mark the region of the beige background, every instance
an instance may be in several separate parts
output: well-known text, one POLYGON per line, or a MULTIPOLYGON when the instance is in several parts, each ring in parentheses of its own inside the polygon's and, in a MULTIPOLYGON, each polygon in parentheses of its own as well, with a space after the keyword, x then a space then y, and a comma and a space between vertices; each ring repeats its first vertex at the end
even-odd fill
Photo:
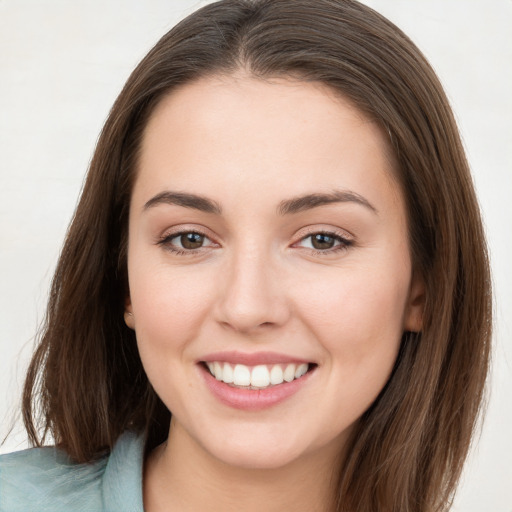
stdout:
MULTIPOLYGON (((0 0, 0 437, 5 435, 16 411, 23 375, 32 348, 33 334, 44 313, 44 305, 53 269, 98 134, 110 107, 132 68, 165 31, 204 2, 168 0, 0 0)), ((472 454, 453 511, 467 512, 512 512, 512 251, 512 0, 368 0, 364 1, 398 24, 420 47, 437 70, 454 107, 467 148, 488 231, 496 294, 496 335, 491 399, 480 442, 472 454)), ((20 421, 0 453, 27 447, 20 421)))

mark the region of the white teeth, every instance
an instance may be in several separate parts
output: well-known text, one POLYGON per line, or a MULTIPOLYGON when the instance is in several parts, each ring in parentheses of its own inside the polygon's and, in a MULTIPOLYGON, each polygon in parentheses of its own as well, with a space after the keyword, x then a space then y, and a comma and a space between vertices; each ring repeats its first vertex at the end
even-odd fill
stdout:
POLYGON ((215 362, 214 365, 214 376, 215 376, 217 380, 222 380, 223 373, 221 364, 219 362, 215 362))
POLYGON ((288 364, 285 370, 284 369, 283 377, 286 382, 290 382, 294 380, 295 376, 296 365, 292 364, 288 364))
POLYGON ((222 378, 223 382, 228 383, 233 383, 234 379, 234 374, 232 366, 228 363, 224 363, 223 368, 222 378))
POLYGON ((258 365, 253 368, 251 374, 251 385, 257 387, 267 387, 270 383, 270 375, 268 369, 265 365, 258 365))
POLYGON ((309 367, 308 363, 298 364, 289 363, 285 366, 280 364, 270 365, 259 365, 252 367, 240 364, 235 365, 234 368, 230 363, 216 361, 207 363, 210 372, 217 380, 238 386, 257 388, 265 388, 272 385, 277 385, 281 384, 285 381, 290 382, 303 376, 308 371, 309 367))
POLYGON ((299 378, 305 374, 307 372, 308 368, 308 364, 302 364, 297 367, 297 368, 294 375, 296 377, 294 378, 299 378))
POLYGON ((251 379, 251 373, 249 368, 245 365, 237 364, 234 369, 233 378, 233 384, 240 386, 249 386, 251 379))
POLYGON ((281 384, 283 381, 283 371, 280 365, 274 365, 271 370, 270 373, 270 383, 274 385, 281 384))

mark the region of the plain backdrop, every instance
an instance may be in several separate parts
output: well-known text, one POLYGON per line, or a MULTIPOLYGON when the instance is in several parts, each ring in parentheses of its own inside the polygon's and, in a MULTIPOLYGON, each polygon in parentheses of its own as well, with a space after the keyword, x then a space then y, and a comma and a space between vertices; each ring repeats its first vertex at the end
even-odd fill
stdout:
MULTIPOLYGON (((6 435, 19 408, 20 391, 37 327, 43 317, 49 284, 98 134, 113 102, 134 66, 158 39, 179 20, 206 3, 189 0, 0 0, 0 439, 6 435)), ((463 512, 512 512, 512 153, 512 0, 368 0, 364 1, 392 20, 416 42, 436 69, 452 103, 464 139, 486 223, 492 261, 496 308, 495 342, 490 401, 482 433, 470 456, 453 510, 463 512)), ((19 419, 0 452, 6 452, 28 447, 19 419)))

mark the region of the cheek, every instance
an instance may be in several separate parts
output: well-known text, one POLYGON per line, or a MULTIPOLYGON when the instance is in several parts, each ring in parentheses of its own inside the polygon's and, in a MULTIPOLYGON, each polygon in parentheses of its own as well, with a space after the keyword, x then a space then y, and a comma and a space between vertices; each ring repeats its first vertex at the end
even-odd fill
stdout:
POLYGON ((388 267, 386 272, 381 272, 375 267, 340 270, 336 279, 332 280, 328 286, 322 286, 318 280, 311 280, 300 294, 304 299, 301 303, 302 318, 320 342, 337 380, 344 389, 361 390, 368 388, 368 394, 378 392, 385 383, 394 364, 402 336, 404 311, 408 293, 408 280, 403 277, 403 272, 393 272, 393 267, 388 267))
POLYGON ((196 337, 202 326, 211 295, 208 285, 211 281, 203 277, 201 272, 189 272, 181 270, 177 271, 167 265, 157 265, 152 268, 142 265, 137 265, 135 261, 130 273, 130 293, 135 321, 135 325, 141 357, 153 358, 157 361, 163 352, 173 352, 186 350, 187 342, 196 337))
POLYGON ((330 435, 346 429, 360 418, 376 399, 390 377, 399 350, 402 334, 402 321, 406 287, 397 289, 396 282, 389 278, 376 280, 367 273, 360 275, 353 273, 351 277, 343 280, 343 286, 335 287, 328 292, 320 290, 316 294, 316 300, 310 300, 307 306, 309 327, 313 330, 324 351, 328 377, 324 386, 325 392, 321 399, 328 413, 323 422, 323 428, 330 435))
POLYGON ((371 342, 401 333, 408 288, 408 283, 403 279, 395 278, 391 272, 380 274, 370 269, 343 269, 326 284, 318 280, 313 279, 304 283, 303 291, 296 291, 301 300, 301 308, 312 327, 325 331, 327 338, 351 339, 371 342))

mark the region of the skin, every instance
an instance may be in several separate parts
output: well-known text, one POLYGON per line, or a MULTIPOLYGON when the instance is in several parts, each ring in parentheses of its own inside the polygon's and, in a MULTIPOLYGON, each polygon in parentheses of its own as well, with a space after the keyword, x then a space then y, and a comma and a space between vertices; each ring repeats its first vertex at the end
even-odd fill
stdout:
POLYGON ((382 131, 351 104, 321 84, 304 83, 284 78, 262 81, 241 73, 203 78, 173 91, 157 106, 145 130, 130 209, 128 263, 130 294, 126 303, 126 323, 135 330, 142 362, 153 387, 174 415, 168 441, 156 449, 146 461, 144 480, 145 510, 175 510, 239 510, 329 510, 333 508, 331 482, 350 431, 384 386, 393 366, 404 330, 420 331, 423 283, 412 271, 403 198, 393 172, 394 163, 382 131), (318 366, 298 392, 279 404, 260 411, 238 410, 219 402, 206 387, 198 362, 204 354, 232 349, 245 353, 272 351, 313 362, 318 366), (360 199, 331 203, 283 215, 277 211, 281 201, 311 193, 328 193, 347 190, 360 199), (151 199, 165 191, 199 194, 212 200, 223 210, 221 214, 160 202, 144 208, 151 199), (175 234, 189 230, 205 233, 203 247, 181 254, 172 253, 182 239, 175 234), (331 232, 333 248, 312 249, 312 233, 331 232))

